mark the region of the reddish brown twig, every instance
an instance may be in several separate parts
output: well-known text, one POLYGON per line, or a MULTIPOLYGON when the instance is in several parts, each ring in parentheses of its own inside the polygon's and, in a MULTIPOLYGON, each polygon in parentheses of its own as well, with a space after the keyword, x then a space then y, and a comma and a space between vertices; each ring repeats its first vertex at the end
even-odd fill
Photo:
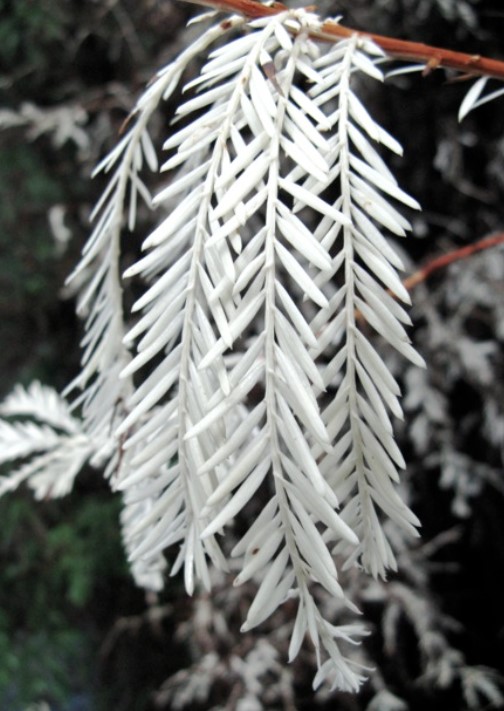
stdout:
POLYGON ((415 272, 403 281, 403 285, 410 290, 420 283, 427 280, 433 272, 446 267, 455 262, 466 258, 480 251, 491 248, 500 244, 504 244, 504 233, 499 233, 488 237, 484 238, 470 245, 453 251, 429 261, 425 266, 415 272))
MULTIPOLYGON (((458 52, 421 43, 402 40, 369 32, 359 31, 329 20, 321 24, 320 30, 311 33, 314 38, 327 41, 333 41, 356 35, 370 39, 382 49, 385 53, 394 58, 424 64, 427 72, 439 68, 450 68, 468 76, 479 75, 497 78, 504 81, 504 61, 458 52)), ((196 4, 212 7, 221 11, 237 13, 253 19, 277 14, 288 9, 284 4, 277 3, 267 6, 255 0, 187 0, 196 4)), ((307 10, 314 10, 308 6, 307 10)))
MULTIPOLYGON (((467 258, 480 251, 494 247, 500 244, 504 244, 504 232, 482 239, 470 245, 450 252, 446 254, 431 260, 423 267, 404 279, 402 283, 409 292, 420 283, 425 281, 436 271, 446 267, 455 262, 467 258)), ((363 316, 358 309, 355 314, 357 320, 362 322, 363 316)), ((396 299, 398 296, 388 289, 387 292, 396 299)))

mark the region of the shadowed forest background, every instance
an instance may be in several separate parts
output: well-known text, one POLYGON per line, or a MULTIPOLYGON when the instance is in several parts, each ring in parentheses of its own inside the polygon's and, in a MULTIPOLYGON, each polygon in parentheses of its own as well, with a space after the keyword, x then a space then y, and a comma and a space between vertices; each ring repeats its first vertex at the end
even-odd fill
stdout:
MULTIPOLYGON (((120 127, 152 74, 190 40, 185 21, 198 10, 195 6, 161 0, 0 0, 0 399, 18 382, 28 385, 33 379, 62 390, 78 370, 81 327, 74 315, 73 295, 63 287, 89 231, 88 216, 105 183, 89 179, 94 165, 116 141, 120 127)), ((73 494, 59 501, 36 503, 26 489, 0 499, 0 709, 19 711, 43 701, 51 711, 135 711, 182 708, 162 682, 194 664, 215 645, 216 660, 246 651, 248 642, 195 634, 189 622, 194 607, 179 578, 170 578, 158 600, 134 587, 123 552, 118 521, 120 503, 95 471, 80 476, 73 494)), ((427 605, 434 604, 443 617, 444 633, 471 665, 485 665, 504 674, 504 607, 501 594, 504 575, 504 251, 501 246, 439 272, 413 292, 414 344, 429 364, 427 374, 396 361, 404 393, 405 419, 397 435, 408 465, 406 475, 412 507, 423 523, 420 562, 428 572, 427 605)), ((438 73, 393 79, 382 91, 374 87, 367 103, 375 116, 404 145, 404 158, 391 161, 400 184, 421 203, 425 211, 414 217, 414 234, 399 246, 411 271, 432 258, 504 229, 504 100, 487 105, 457 124, 457 111, 467 87, 438 73)), ((318 4, 320 14, 343 15, 347 26, 504 59, 504 8, 500 0, 335 0, 318 4)), ((374 628, 369 643, 388 687, 408 702, 410 709, 462 709, 458 688, 421 682, 417 629, 406 616, 397 618, 396 649, 388 648, 382 603, 369 597, 362 606, 374 628)), ((366 688, 358 699, 345 695, 313 697, 309 674, 299 667, 293 697, 264 708, 354 710, 369 709, 366 688)), ((224 675, 186 709, 233 708, 233 675, 224 675)), ((131 263, 140 242, 132 235, 125 238, 124 265, 131 263)), ((217 591, 215 602, 239 622, 241 611, 217 591)), ((157 135, 166 132, 173 105, 158 117, 157 135)), ((282 624, 293 614, 287 607, 282 624)), ((265 625, 254 634, 269 633, 265 625)), ((416 551, 409 558, 414 570, 416 551)), ((153 217, 141 214, 146 225, 153 217)))

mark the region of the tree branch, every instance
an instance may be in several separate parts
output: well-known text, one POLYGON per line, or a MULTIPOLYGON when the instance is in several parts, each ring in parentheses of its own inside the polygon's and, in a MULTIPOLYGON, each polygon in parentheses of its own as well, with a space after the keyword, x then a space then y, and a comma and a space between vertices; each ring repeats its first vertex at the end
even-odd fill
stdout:
MULTIPOLYGON (((441 68, 448 68, 469 76, 486 76, 504 80, 504 61, 497 60, 476 55, 458 52, 421 43, 398 39, 369 32, 365 32, 350 28, 330 20, 322 23, 319 31, 310 32, 312 36, 317 39, 327 41, 335 41, 355 35, 370 39, 391 57, 402 60, 425 63, 426 72, 441 68)), ((207 6, 221 11, 238 13, 252 19, 274 15, 289 9, 281 3, 274 3, 268 6, 254 0, 185 0, 196 4, 207 6)), ((307 7, 308 12, 313 8, 307 7)))
MULTIPOLYGON (((409 292, 419 284, 427 280, 434 272, 447 267, 453 263, 469 257, 476 253, 499 245, 504 243, 504 231, 482 239, 468 246, 455 250, 429 261, 421 268, 412 273, 410 276, 402 280, 403 285, 409 292)), ((357 310, 355 314, 356 319, 363 319, 361 312, 357 310)), ((389 289, 386 291, 396 299, 398 297, 389 289)))
POLYGON ((446 254, 431 260, 423 267, 415 272, 407 278, 403 280, 403 284, 409 291, 420 283, 427 280, 431 276, 433 272, 446 267, 455 262, 466 258, 480 251, 494 247, 500 244, 504 244, 504 233, 500 233, 484 238, 470 245, 450 252, 446 254))

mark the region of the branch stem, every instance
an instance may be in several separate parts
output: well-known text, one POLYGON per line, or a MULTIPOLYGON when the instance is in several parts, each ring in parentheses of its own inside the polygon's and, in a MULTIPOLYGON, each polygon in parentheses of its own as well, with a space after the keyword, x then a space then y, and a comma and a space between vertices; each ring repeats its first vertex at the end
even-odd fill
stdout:
POLYGON ((504 243, 504 232, 503 232, 482 239, 472 244, 462 248, 448 252, 448 253, 431 260, 423 267, 416 271, 410 276, 403 280, 403 284, 409 291, 418 284, 427 280, 433 272, 446 267, 455 262, 467 258, 480 251, 491 248, 504 243))
MULTIPOLYGON (((371 40, 383 50, 388 56, 401 60, 411 61, 425 64, 425 73, 440 68, 446 68, 454 70, 465 76, 485 76, 504 80, 504 61, 450 50, 425 44, 362 31, 347 27, 331 20, 327 20, 321 24, 320 29, 311 31, 310 35, 316 39, 334 42, 354 35, 371 40)), ((238 13, 250 19, 255 19, 274 15, 290 9, 284 5, 276 2, 271 5, 265 5, 255 0, 185 0, 196 4, 211 7, 218 11, 238 13)), ((308 11, 314 9, 307 6, 308 11)))

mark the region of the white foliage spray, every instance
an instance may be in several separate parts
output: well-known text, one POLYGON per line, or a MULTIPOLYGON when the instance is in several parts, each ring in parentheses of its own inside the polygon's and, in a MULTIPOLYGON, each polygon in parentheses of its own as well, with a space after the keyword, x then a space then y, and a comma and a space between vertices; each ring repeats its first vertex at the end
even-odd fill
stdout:
POLYGON ((176 543, 179 547, 172 574, 183 568, 187 592, 210 585, 209 561, 220 570, 228 570, 227 549, 220 536, 255 496, 265 505, 230 554, 242 564, 235 586, 255 578, 260 585, 242 628, 246 631, 265 621, 288 597, 298 604, 288 657, 294 660, 307 634, 315 648, 319 667, 314 686, 328 680, 335 688, 356 691, 362 679, 360 668, 340 651, 341 640, 352 643, 365 632, 359 624, 335 626, 321 615, 315 590, 321 585, 347 609, 355 609, 338 582, 336 560, 382 577, 397 565, 382 523, 387 518, 414 536, 418 520, 397 494, 398 470, 405 465, 393 437, 391 415, 402 418, 398 386, 378 350, 372 330, 413 363, 423 365, 404 330, 410 319, 398 301, 410 302, 396 271, 402 267, 385 234, 404 236, 411 226, 395 205, 417 210, 418 204, 401 189, 382 158, 378 145, 400 155, 400 146, 370 115, 355 90, 358 75, 381 81, 382 52, 368 40, 352 37, 331 45, 317 45, 309 36, 322 25, 317 16, 301 9, 250 22, 236 16, 209 29, 154 79, 132 113, 133 126, 97 169, 113 175, 95 211, 95 226, 74 276, 84 281, 78 308, 86 320, 82 369, 69 389, 81 391, 74 404, 82 410, 82 425, 60 404, 32 409, 50 394, 42 388, 16 392, 4 407, 3 415, 33 415, 41 424, 3 423, 0 436, 8 460, 46 451, 3 482, 3 491, 30 477, 39 496, 49 493, 40 483, 43 469, 56 486, 63 463, 68 484, 52 493, 64 493, 84 460, 105 467, 113 486, 124 492, 123 537, 139 583, 157 590, 162 586, 163 551, 176 543), (161 101, 171 98, 189 64, 203 54, 209 54, 198 77, 186 84, 173 128, 164 145, 166 184, 153 200, 140 175, 144 163, 155 172, 159 160, 146 127, 161 101), (123 221, 135 228, 138 198, 167 215, 143 241, 141 258, 121 276, 119 267, 123 221), (122 306, 122 280, 134 277, 146 286, 125 326, 122 306))

